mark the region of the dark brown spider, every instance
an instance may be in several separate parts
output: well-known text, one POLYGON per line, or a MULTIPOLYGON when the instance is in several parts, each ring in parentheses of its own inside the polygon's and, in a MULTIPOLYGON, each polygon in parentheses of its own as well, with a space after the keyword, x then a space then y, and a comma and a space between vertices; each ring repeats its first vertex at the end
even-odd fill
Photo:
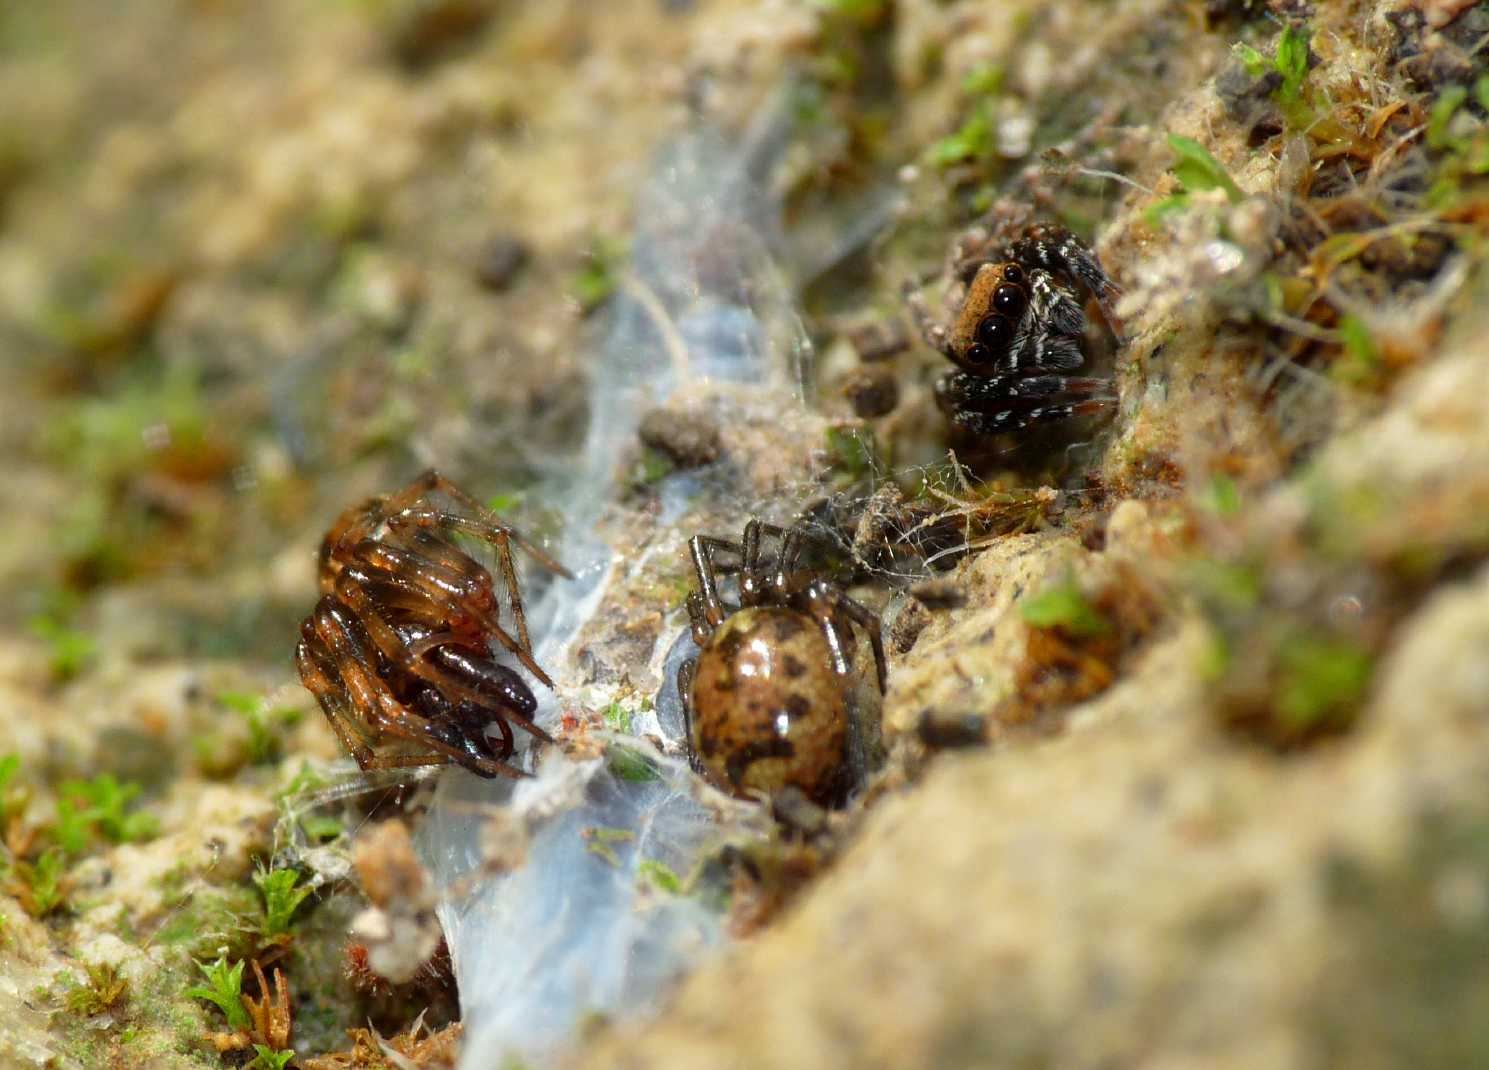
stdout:
POLYGON ((812 570, 799 567, 804 535, 751 519, 740 542, 704 535, 695 536, 689 544, 698 587, 686 600, 694 639, 701 653, 680 667, 678 685, 694 767, 723 789, 737 794, 774 793, 791 784, 819 803, 837 802, 865 775, 868 760, 864 729, 851 692, 857 679, 852 655, 857 645, 853 624, 865 631, 874 651, 877 690, 884 690, 886 672, 879 617, 812 570), (738 606, 728 606, 719 595, 719 576, 738 577, 738 606), (761 555, 765 536, 778 540, 776 555, 761 555))
POLYGON ((482 777, 523 775, 506 761, 514 750, 513 722, 544 742, 552 739, 531 720, 537 701, 519 673, 493 659, 490 642, 499 643, 547 687, 553 683, 533 658, 511 548, 517 544, 550 571, 569 577, 567 571, 449 481, 431 469, 394 495, 375 497, 344 512, 325 536, 320 553, 321 600, 303 624, 295 658, 303 683, 317 699, 336 734, 363 770, 455 763, 482 777), (493 576, 454 542, 456 532, 495 546, 516 635, 503 626, 493 576), (429 502, 437 491, 464 512, 450 512, 429 502), (379 753, 377 747, 389 739, 411 745, 397 753, 379 753), (494 723, 502 738, 495 746, 485 732, 494 723))
POLYGON ((1070 288, 1085 289, 1095 297, 1110 328, 1118 330, 1112 307, 1120 292, 1092 252, 1064 227, 1029 226, 1018 239, 998 247, 980 246, 954 266, 955 284, 948 296, 948 305, 956 311, 949 326, 935 322, 912 283, 905 294, 913 319, 927 343, 957 364, 960 370, 945 374, 936 385, 937 402, 957 425, 979 434, 1001 433, 1099 411, 1113 403, 1108 379, 1071 376, 1085 362, 1079 343, 1085 327, 1083 307, 1070 288))

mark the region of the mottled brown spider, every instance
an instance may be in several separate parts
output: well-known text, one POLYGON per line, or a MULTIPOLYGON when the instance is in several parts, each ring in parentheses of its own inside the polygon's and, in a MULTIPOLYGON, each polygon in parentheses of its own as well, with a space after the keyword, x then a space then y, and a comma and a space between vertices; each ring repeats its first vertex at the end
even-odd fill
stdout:
POLYGON ((739 795, 774 794, 791 784, 822 805, 839 802, 867 771, 865 732, 852 692, 858 679, 852 657, 858 645, 853 625, 865 631, 872 646, 878 691, 884 691, 886 672, 879 617, 811 569, 800 567, 803 533, 750 520, 740 542, 704 535, 694 536, 689 545, 698 587, 687 599, 693 638, 701 653, 680 667, 678 685, 694 768, 723 789, 739 795), (727 605, 719 595, 719 577, 737 576, 738 606, 727 605), (769 536, 779 543, 776 555, 762 554, 762 542, 769 536))
POLYGON ((1091 250, 1064 228, 1040 225, 1028 227, 1011 243, 977 248, 955 265, 948 305, 955 311, 949 326, 935 321, 912 283, 904 291, 911 314, 926 342, 959 366, 936 382, 936 401, 957 425, 978 434, 1002 433, 1097 412, 1113 403, 1110 380, 1070 375, 1085 363, 1079 342, 1086 326, 1083 308, 1071 288, 1087 290, 1097 301, 1109 327, 1118 332, 1113 306, 1120 293, 1091 250))
POLYGON ((303 683, 317 699, 335 733, 363 770, 455 763, 482 777, 524 775, 506 762, 514 750, 513 723, 544 742, 552 739, 531 720, 537 701, 517 671, 493 659, 491 642, 498 643, 546 687, 553 683, 533 657, 511 550, 517 544, 548 570, 567 577, 569 572, 433 469, 391 496, 378 496, 345 511, 326 534, 320 553, 320 601, 302 626, 295 658, 303 683), (495 548, 512 619, 512 631, 502 624, 499 600, 491 573, 453 541, 455 533, 486 541, 495 548), (454 513, 430 501, 438 493, 461 510, 454 513), (387 741, 406 744, 396 753, 378 752, 387 741), (486 732, 494 724, 501 736, 495 745, 486 732))

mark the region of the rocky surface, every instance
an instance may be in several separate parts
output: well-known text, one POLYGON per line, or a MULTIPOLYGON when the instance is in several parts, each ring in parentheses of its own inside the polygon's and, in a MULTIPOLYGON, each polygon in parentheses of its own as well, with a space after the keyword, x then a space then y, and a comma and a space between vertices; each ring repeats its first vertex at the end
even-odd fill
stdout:
MULTIPOLYGON (((524 4, 413 0, 150 5, 123 19, 92 0, 0 10, 0 364, 0 589, 12 611, 0 627, 0 1058, 27 1067, 248 1065, 255 1041, 296 1050, 292 1065, 379 1066, 378 1033, 421 1066, 449 1065, 457 1033, 420 1038, 458 1015, 441 957, 399 986, 375 978, 348 929, 368 904, 350 864, 362 823, 421 811, 419 791, 360 791, 289 663, 298 621, 314 601, 315 545, 342 508, 433 463, 545 540, 561 534, 538 488, 575 465, 612 294, 627 287, 627 239, 689 225, 689 211, 636 199, 667 139, 705 119, 746 148, 783 130, 760 223, 811 344, 802 408, 788 387, 693 386, 656 407, 615 462, 598 535, 620 552, 605 592, 559 677, 568 748, 654 694, 690 581, 682 551, 689 535, 805 512, 854 595, 885 611, 891 657, 882 772, 848 814, 779 808, 786 825, 736 873, 732 947, 703 963, 654 1022, 589 1025, 568 1062, 588 1066, 1471 1066, 1486 1061, 1489 924, 1489 291, 1481 264, 1489 139, 1488 5, 1404 0, 1165 4, 793 0, 524 4), (931 397, 946 362, 909 338, 901 287, 935 275, 968 227, 999 235, 1038 217, 1088 236, 1124 290, 1118 336, 1093 315, 1085 349, 1119 397, 1108 418, 992 443, 953 436, 931 397), (244 1028, 190 990, 219 959, 288 978, 290 1034, 248 971, 242 988, 262 1013, 244 1028), (276 921, 266 873, 310 891, 276 921)), ((703 285, 728 273, 701 256, 689 268, 703 285)))

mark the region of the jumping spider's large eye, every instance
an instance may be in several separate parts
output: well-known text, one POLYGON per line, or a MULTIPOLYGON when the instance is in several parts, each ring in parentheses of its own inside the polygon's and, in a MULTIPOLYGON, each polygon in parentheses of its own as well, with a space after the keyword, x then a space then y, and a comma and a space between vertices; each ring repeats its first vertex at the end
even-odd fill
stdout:
POLYGON ((996 287, 993 297, 993 306, 997 312, 1010 317, 1015 317, 1022 312, 1025 304, 1025 298, 1023 290, 1015 285, 1004 284, 996 287))
MULTIPOLYGON (((998 351, 1007 346, 1012 339, 1015 330, 1013 322, 1004 316, 995 314, 984 318, 978 325, 976 331, 976 341, 991 351, 998 351)), ((972 360, 969 348, 968 360, 972 360)))

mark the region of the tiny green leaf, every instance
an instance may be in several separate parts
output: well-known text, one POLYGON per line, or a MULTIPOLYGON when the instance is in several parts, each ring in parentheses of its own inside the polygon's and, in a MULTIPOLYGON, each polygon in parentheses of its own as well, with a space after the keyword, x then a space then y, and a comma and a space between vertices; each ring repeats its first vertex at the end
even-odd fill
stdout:
POLYGON ((1242 42, 1238 42, 1232 46, 1232 52, 1239 60, 1250 77, 1259 79, 1265 75, 1268 68, 1268 64, 1265 56, 1253 47, 1242 42))
POLYGON ((1429 147, 1436 149, 1450 149, 1456 147, 1448 127, 1454 115, 1467 98, 1469 89, 1461 85, 1454 85, 1444 88, 1431 108, 1428 119, 1426 137, 1429 147))
POLYGON ((253 1046, 257 1057, 249 1064, 249 1070, 283 1070, 294 1056, 295 1052, 291 1049, 277 1051, 263 1044, 255 1043, 253 1046))
POLYGON ((1022 618, 1032 626, 1045 629, 1058 628, 1077 638, 1093 638, 1110 633, 1112 625, 1088 600, 1071 577, 1023 602, 1020 610, 1022 618))
POLYGON ((660 861, 649 859, 642 859, 638 865, 638 876, 647 881, 660 890, 673 895, 682 894, 682 882, 676 872, 660 861))
POLYGON ((1223 189, 1231 203, 1238 203, 1244 199, 1244 194, 1212 154, 1195 140, 1171 133, 1167 137, 1168 145, 1177 158, 1172 170, 1186 191, 1193 192, 1215 189, 1223 189))
POLYGON ((1309 38, 1306 27, 1299 29, 1286 25, 1279 40, 1274 65, 1283 78, 1283 83, 1278 92, 1279 100, 1284 103, 1297 101, 1308 72, 1309 38))
POLYGON ((244 964, 241 960, 229 967, 222 956, 213 964, 198 962, 198 966, 208 980, 210 987, 195 986, 184 993, 189 998, 198 998, 213 1002, 224 1014, 230 1027, 236 1030, 248 1030, 252 1024, 241 1000, 241 987, 244 964))
POLYGON ((252 878, 260 890, 264 901, 264 915, 262 930, 266 936, 276 936, 289 932, 290 920, 295 911, 312 890, 307 887, 297 887, 301 875, 291 869, 259 869, 252 878))

